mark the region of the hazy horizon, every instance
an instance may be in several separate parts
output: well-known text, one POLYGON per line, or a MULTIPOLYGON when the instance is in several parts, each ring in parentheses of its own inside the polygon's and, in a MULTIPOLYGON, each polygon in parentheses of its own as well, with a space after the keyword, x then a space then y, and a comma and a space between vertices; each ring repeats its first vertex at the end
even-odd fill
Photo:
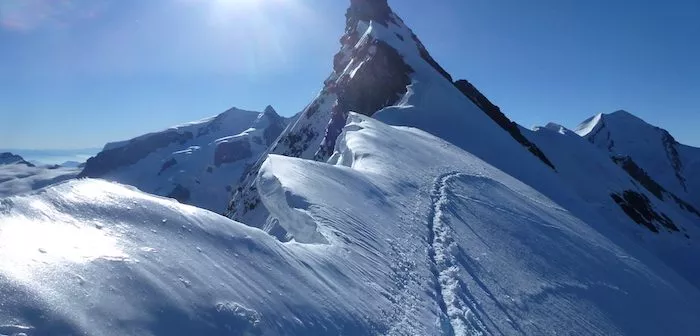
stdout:
POLYGON ((32 162, 38 162, 42 164, 61 164, 69 161, 84 162, 89 158, 97 154, 103 148, 99 147, 99 148, 64 149, 29 149, 7 148, 0 148, 0 153, 5 152, 10 152, 14 154, 19 155, 26 160, 32 162))

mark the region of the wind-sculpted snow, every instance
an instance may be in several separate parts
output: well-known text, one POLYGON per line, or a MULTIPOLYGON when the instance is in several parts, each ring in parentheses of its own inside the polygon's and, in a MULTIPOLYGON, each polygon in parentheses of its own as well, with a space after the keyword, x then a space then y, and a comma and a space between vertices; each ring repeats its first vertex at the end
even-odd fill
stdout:
POLYGON ((374 334, 386 300, 382 295, 382 287, 363 287, 372 279, 381 279, 382 260, 377 258, 372 265, 359 265, 351 260, 341 263, 350 251, 340 246, 282 244, 264 232, 234 222, 207 211, 151 196, 124 186, 97 180, 79 180, 55 186, 37 195, 4 199, 0 206, 0 295, 3 304, 0 310, 0 332, 24 332, 29 335, 226 335, 263 335, 374 334))
POLYGON ((0 201, 0 329, 1 333, 117 335, 376 335, 487 335, 532 334, 655 335, 663 332, 689 336, 699 329, 700 293, 640 248, 612 232, 606 236, 539 193, 453 145, 416 129, 392 127, 351 113, 351 121, 340 138, 331 164, 271 155, 262 167, 263 180, 276 183, 264 201, 277 203, 270 213, 292 232, 311 229, 318 234, 307 243, 293 242, 283 243, 264 232, 227 219, 210 212, 139 192, 132 188, 97 180, 77 180, 55 186, 33 195, 8 198, 0 201))

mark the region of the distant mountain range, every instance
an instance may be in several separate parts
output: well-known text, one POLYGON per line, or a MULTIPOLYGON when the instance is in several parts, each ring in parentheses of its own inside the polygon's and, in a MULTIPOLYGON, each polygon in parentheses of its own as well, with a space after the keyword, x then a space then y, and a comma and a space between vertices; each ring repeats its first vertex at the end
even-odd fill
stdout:
POLYGON ((81 163, 86 161, 89 157, 93 156, 101 150, 101 148, 66 149, 21 149, 5 148, 0 150, 0 152, 8 152, 20 155, 28 161, 38 165, 49 164, 61 164, 68 161, 72 161, 81 163))

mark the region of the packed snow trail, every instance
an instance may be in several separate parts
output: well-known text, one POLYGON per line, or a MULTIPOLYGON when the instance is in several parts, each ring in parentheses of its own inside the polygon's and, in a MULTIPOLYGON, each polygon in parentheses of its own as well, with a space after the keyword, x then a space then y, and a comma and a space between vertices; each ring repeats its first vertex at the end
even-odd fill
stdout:
POLYGON ((451 230, 445 221, 446 217, 443 212, 448 211, 447 187, 446 182, 450 179, 460 176, 460 173, 455 172, 443 175, 437 178, 431 195, 432 207, 429 222, 430 231, 429 236, 431 261, 434 262, 436 282, 438 286, 438 297, 440 306, 449 319, 452 333, 457 336, 474 336, 483 335, 485 327, 473 310, 474 302, 467 302, 460 293, 464 288, 457 273, 459 267, 455 257, 454 251, 458 248, 451 236, 451 230))

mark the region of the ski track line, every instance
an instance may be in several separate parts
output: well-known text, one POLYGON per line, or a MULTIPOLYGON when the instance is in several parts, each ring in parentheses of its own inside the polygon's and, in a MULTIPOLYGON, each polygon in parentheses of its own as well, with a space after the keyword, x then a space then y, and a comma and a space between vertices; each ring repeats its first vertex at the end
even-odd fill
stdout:
POLYGON ((445 214, 448 205, 447 192, 447 181, 467 174, 456 172, 451 172, 438 176, 435 181, 431 193, 431 212, 428 219, 429 233, 429 256, 434 268, 433 272, 436 283, 436 292, 438 303, 444 314, 449 320, 449 326, 443 326, 443 331, 448 334, 459 336, 469 336, 484 335, 488 332, 484 324, 473 311, 470 303, 464 301, 460 293, 461 288, 466 288, 460 280, 459 275, 460 268, 456 259, 455 253, 458 247, 452 238, 449 226, 445 221, 445 214))

